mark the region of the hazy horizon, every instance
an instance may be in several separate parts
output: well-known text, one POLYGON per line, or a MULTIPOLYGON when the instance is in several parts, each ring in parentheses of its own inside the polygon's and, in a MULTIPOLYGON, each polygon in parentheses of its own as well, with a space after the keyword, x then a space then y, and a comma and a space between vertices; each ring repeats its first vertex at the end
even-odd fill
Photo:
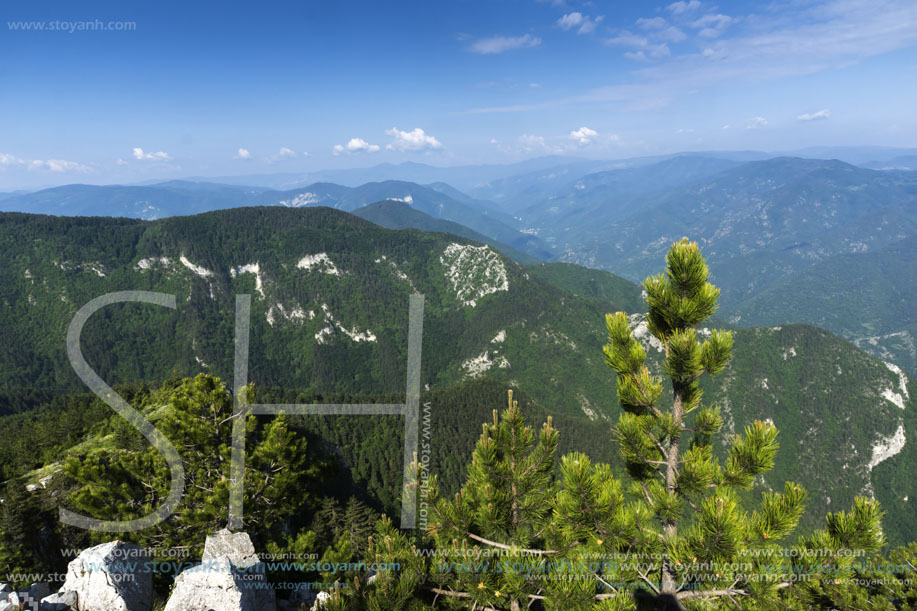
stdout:
MULTIPOLYGON (((489 163, 466 163, 440 164, 426 160, 381 161, 377 163, 340 168, 328 167, 314 167, 290 168, 283 170, 268 168, 261 172, 241 172, 223 175, 189 174, 178 170, 174 173, 137 180, 113 181, 80 179, 89 177, 62 173, 46 177, 62 180, 30 185, 0 185, 0 192, 31 192, 73 185, 102 186, 149 186, 174 181, 207 182, 276 188, 269 179, 287 176, 305 179, 315 178, 315 182, 336 182, 323 176, 327 174, 339 174, 367 172, 389 168, 397 169, 413 166, 420 166, 435 170, 451 170, 476 167, 509 168, 531 164, 536 168, 578 162, 619 162, 623 164, 645 160, 663 159, 684 156, 719 156, 741 155, 758 156, 762 159, 781 157, 796 157, 818 159, 836 159, 854 165, 869 162, 879 162, 898 156, 917 156, 917 147, 889 147, 874 145, 861 146, 809 147, 804 149, 771 151, 759 150, 684 150, 652 155, 615 157, 589 157, 581 155, 537 155, 523 159, 489 163), (869 157, 869 151, 876 152, 875 158, 869 157), (247 178, 252 178, 250 182, 240 182, 247 178), (824 148, 830 154, 821 154, 824 148)), ((400 178, 396 175, 385 179, 418 182, 407 178, 400 178)), ((357 183, 379 181, 368 179, 357 183)), ((519 173, 528 171, 523 169, 519 173)))

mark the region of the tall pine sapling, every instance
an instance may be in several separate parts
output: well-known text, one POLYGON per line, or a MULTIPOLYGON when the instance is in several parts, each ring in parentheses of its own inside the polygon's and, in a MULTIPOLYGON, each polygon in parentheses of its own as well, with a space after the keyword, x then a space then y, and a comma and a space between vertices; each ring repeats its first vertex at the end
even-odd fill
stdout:
POLYGON ((511 610, 525 607, 537 589, 524 575, 534 565, 540 564, 545 534, 551 523, 555 487, 552 475, 558 435, 549 418, 538 434, 527 425, 510 390, 507 409, 500 415, 494 410, 492 423, 485 423, 469 464, 467 482, 452 500, 439 498, 437 477, 432 477, 426 493, 432 512, 428 530, 441 553, 431 569, 437 592, 445 596, 450 591, 465 591, 472 602, 480 606, 496 606, 505 602, 511 610), (515 567, 520 570, 494 570, 496 563, 479 563, 480 552, 468 552, 476 548, 500 552, 501 567, 515 567))
MULTIPOLYGON (((793 530, 804 510, 806 491, 796 483, 786 483, 783 493, 765 492, 759 509, 748 514, 739 506, 737 491, 750 490, 756 478, 773 468, 777 448, 777 430, 771 422, 755 421, 732 439, 724 465, 714 456, 711 441, 723 423, 718 406, 702 405, 701 376, 721 373, 732 355, 732 333, 718 330, 699 332, 696 327, 716 311, 719 290, 708 282, 708 269, 696 243, 684 239, 672 245, 667 255, 666 273, 647 278, 643 285, 648 306, 647 329, 663 346, 662 369, 670 380, 669 405, 661 379, 650 372, 644 348, 634 337, 624 312, 606 316, 609 342, 604 348, 607 364, 617 372, 617 392, 623 411, 614 433, 634 481, 631 491, 653 515, 659 531, 652 574, 644 580, 660 600, 671 601, 678 608, 683 600, 751 596, 757 600, 775 597, 779 589, 790 584, 785 579, 791 568, 787 563, 753 564, 760 574, 754 579, 735 568, 749 559, 751 549, 771 546, 793 530)), ((859 498, 857 503, 877 507, 874 501, 859 498)))

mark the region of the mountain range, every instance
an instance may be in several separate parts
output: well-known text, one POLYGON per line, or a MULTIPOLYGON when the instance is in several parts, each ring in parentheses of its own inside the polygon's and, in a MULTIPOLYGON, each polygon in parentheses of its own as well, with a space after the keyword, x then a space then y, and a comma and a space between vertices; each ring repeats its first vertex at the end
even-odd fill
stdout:
POLYGON ((67 216, 102 216, 153 219, 252 205, 297 207, 321 205, 349 211, 386 199, 405 202, 435 218, 457 222, 489 238, 511 246, 539 259, 550 257, 549 250, 537 237, 521 233, 507 223, 515 223, 510 216, 488 209, 473 199, 441 185, 438 189, 407 182, 390 180, 378 183, 368 183, 353 188, 330 183, 317 183, 298 189, 279 191, 262 187, 238 186, 204 182, 172 181, 146 186, 105 186, 71 185, 22 194, 13 194, 1 200, 0 210, 67 216), (460 201, 450 195, 457 195, 464 200, 460 201))
POLYGON ((520 262, 562 260, 611 271, 638 282, 653 271, 669 242, 686 234, 701 243, 722 293, 721 316, 739 325, 803 322, 822 326, 854 342, 875 355, 917 374, 911 290, 906 279, 891 291, 878 290, 895 282, 888 270, 913 270, 906 241, 917 234, 917 171, 877 170, 813 156, 832 155, 867 166, 898 168, 913 150, 850 147, 806 149, 796 157, 771 158, 757 151, 684 154, 609 161, 548 157, 512 165, 439 168, 422 164, 385 165, 359 170, 320 172, 291 181, 287 174, 273 182, 297 183, 308 178, 332 178, 355 186, 316 181, 294 189, 184 181, 172 181, 142 186, 68 186, 31 193, 12 193, 0 198, 0 209, 63 215, 98 215, 155 218, 247 205, 324 206, 350 211, 374 204, 360 213, 383 226, 448 232, 491 245, 520 262), (433 181, 425 185, 398 180, 360 181, 398 176, 433 181), (867 296, 849 289, 851 284, 871 288, 867 296))
POLYGON ((913 240, 917 234, 917 172, 871 170, 835 160, 780 158, 747 162, 685 155, 646 166, 557 179, 547 191, 534 176, 527 191, 521 194, 510 184, 503 199, 492 195, 495 201, 513 201, 524 225, 552 246, 558 259, 609 270, 636 281, 655 271, 670 242, 686 235, 701 243, 716 282, 721 288, 722 316, 740 325, 803 322, 820 325, 853 341, 877 355, 917 374, 913 327, 913 240))
MULTIPOLYGON (((114 304, 91 318, 83 331, 82 353, 108 383, 154 382, 171 376, 207 372, 231 380, 235 294, 252 294, 251 379, 260 388, 300 389, 312 396, 334 393, 383 397, 404 392, 408 295, 417 290, 426 296, 421 383, 443 400, 471 381, 490 380, 520 389, 541 411, 564 419, 567 435, 594 438, 598 429, 607 431, 606 459, 615 461, 610 427, 619 415, 613 376, 603 359, 604 313, 624 309, 660 373, 660 354, 643 321, 640 288, 621 277, 564 263, 519 264, 487 245, 448 233, 385 229, 344 211, 320 207, 291 208, 277 206, 235 209, 159 220, 51 217, 12 213, 0 214, 0 308, 1 409, 10 415, 48 403, 53 396, 82 389, 67 360, 64 340, 68 323, 82 303, 114 290, 152 290, 176 295, 177 310, 139 304, 114 304)), ((707 399, 722 406, 727 432, 739 432, 754 419, 771 419, 780 431, 781 450, 775 470, 757 485, 757 492, 779 487, 787 478, 802 482, 813 496, 803 524, 813 526, 833 507, 847 507, 856 493, 874 493, 888 513, 886 528, 893 542, 917 537, 908 499, 917 497, 913 474, 917 470, 915 386, 908 376, 832 334, 807 324, 735 329, 736 354, 726 371, 705 388, 707 399)), ((401 475, 396 460, 365 476, 370 496, 401 475)), ((456 420, 456 438, 472 439, 480 426, 477 416, 456 420)), ((459 474, 466 457, 452 452, 444 455, 442 469, 459 474)), ((359 456, 359 443, 353 464, 376 464, 359 456)))

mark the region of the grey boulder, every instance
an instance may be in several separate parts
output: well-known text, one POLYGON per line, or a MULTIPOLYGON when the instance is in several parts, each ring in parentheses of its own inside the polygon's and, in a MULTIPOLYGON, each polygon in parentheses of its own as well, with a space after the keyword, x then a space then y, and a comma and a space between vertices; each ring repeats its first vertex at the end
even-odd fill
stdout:
POLYGON ((207 537, 201 564, 183 571, 175 581, 174 587, 164 611, 276 611, 275 593, 265 578, 261 562, 247 533, 233 533, 225 529, 207 537))
POLYGON ((148 554, 140 547, 120 541, 114 541, 84 550, 78 557, 69 563, 66 579, 61 592, 71 591, 77 593, 78 611, 150 611, 152 604, 152 574, 148 554))
POLYGON ((78 598, 76 593, 71 591, 64 591, 49 595, 41 600, 40 611, 74 611, 78 609, 78 598))

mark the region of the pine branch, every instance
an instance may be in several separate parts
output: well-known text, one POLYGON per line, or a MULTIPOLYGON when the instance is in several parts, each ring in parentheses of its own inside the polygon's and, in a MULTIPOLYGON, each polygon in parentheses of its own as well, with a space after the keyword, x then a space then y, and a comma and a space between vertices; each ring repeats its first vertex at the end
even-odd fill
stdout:
POLYGON ((652 582, 648 578, 645 573, 641 572, 638 567, 636 570, 638 574, 645 583, 650 586, 650 587, 656 594, 660 594, 660 589, 652 582))
POLYGON ((560 553, 558 550, 541 550, 521 548, 489 540, 471 533, 465 533, 468 537, 481 543, 509 551, 516 551, 536 555, 547 555, 560 553))
MULTIPOLYGON (((751 593, 747 590, 737 590, 730 586, 730 588, 717 590, 695 591, 697 590, 677 592, 677 599, 680 600, 709 597, 717 597, 746 596, 751 593)), ((794 585, 789 582, 782 582, 776 585, 776 589, 782 589, 794 585)))
POLYGON ((599 574, 594 571, 591 571, 595 578, 609 589, 614 593, 617 593, 617 589, 602 578, 599 574))

